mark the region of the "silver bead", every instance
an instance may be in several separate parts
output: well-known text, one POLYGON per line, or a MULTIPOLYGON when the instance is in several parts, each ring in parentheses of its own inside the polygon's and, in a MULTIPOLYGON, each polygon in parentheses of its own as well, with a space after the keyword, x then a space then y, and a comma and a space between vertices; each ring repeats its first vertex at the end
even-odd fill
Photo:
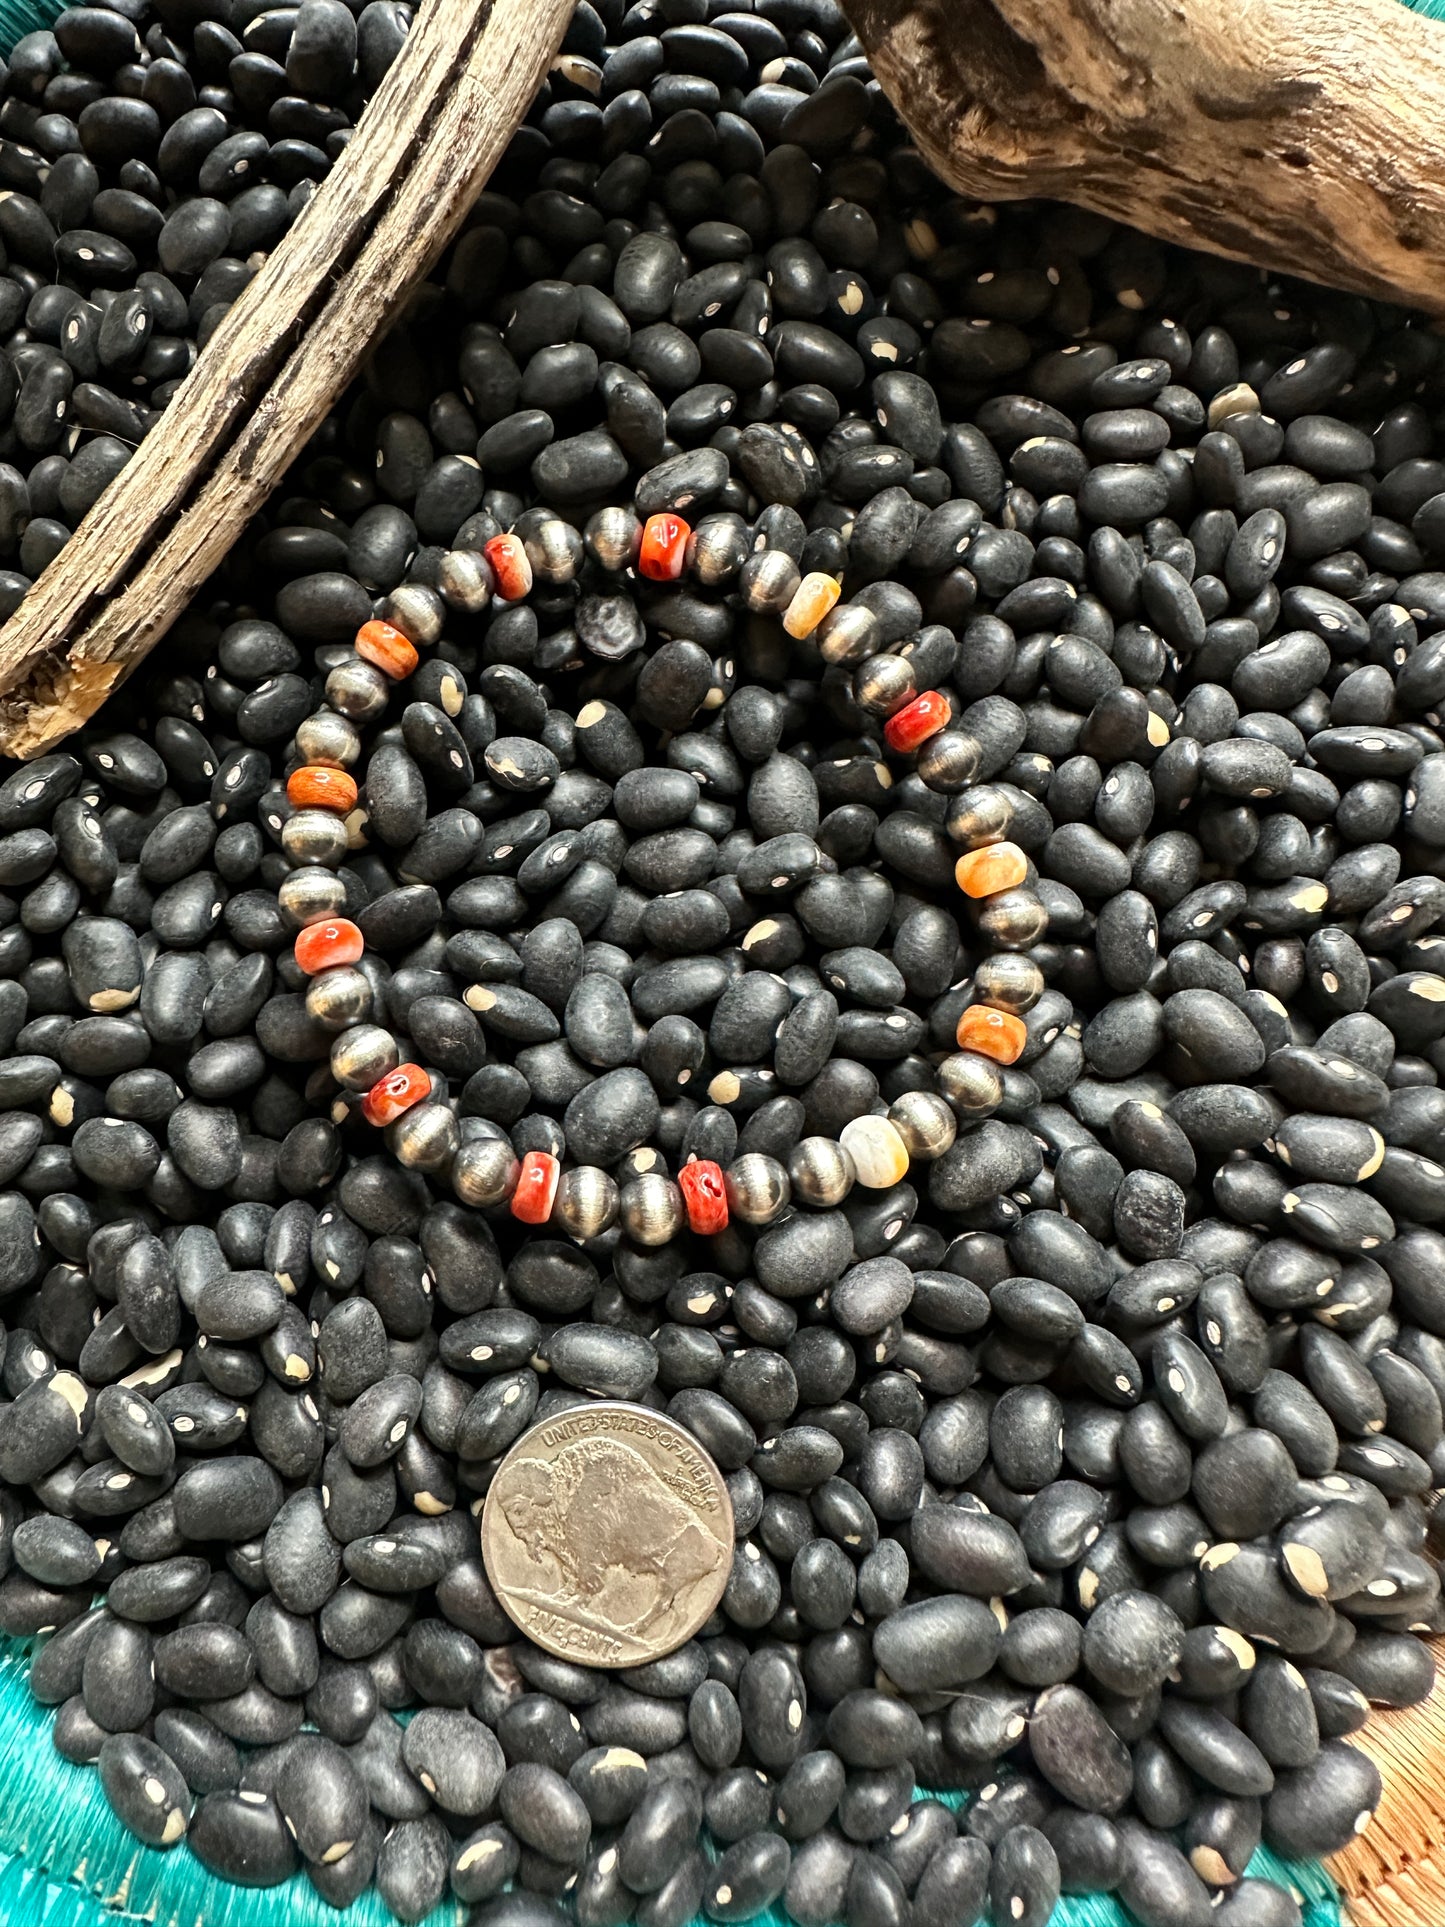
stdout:
POLYGON ((365 974, 353 966, 341 965, 321 972, 310 980, 306 992, 306 1009, 309 1016, 328 1030, 343 1031, 367 1020, 371 1016, 373 1001, 372 986, 365 974))
POLYGON ((438 568, 437 587, 449 607, 470 614, 480 613, 488 606, 495 589, 495 575, 484 555, 472 550, 453 550, 444 556, 438 568))
POLYGON ((822 657, 829 664, 858 665, 879 652, 881 631, 876 615, 865 604, 839 602, 823 619, 816 629, 814 637, 822 657))
POLYGON ((902 656, 891 654, 881 654, 872 657, 855 671, 853 682, 853 697, 858 706, 868 713, 883 718, 890 717, 917 695, 916 681, 912 667, 902 656))
POLYGON ((421 583, 402 583, 386 597, 380 609, 380 617, 400 630, 414 645, 427 646, 435 643, 441 637, 446 612, 443 600, 436 591, 421 583))
POLYGON ((691 532, 686 545, 686 566, 702 585, 711 587, 730 582, 739 572, 751 553, 750 533, 742 517, 732 512, 720 512, 706 515, 691 532))
POLYGON ((335 869, 345 857, 348 847, 348 833, 345 823, 335 813, 315 808, 302 808, 287 819, 281 830, 281 849, 293 865, 335 869))
POLYGON ((954 1143, 957 1133, 957 1118, 945 1099, 935 1092, 916 1090, 902 1093, 889 1108, 888 1118, 902 1139, 911 1159, 930 1162, 944 1154, 954 1143))
POLYGON ((332 710, 322 709, 307 718, 297 727, 295 742, 298 757, 303 764, 345 768, 356 762, 360 754, 361 742, 359 734, 350 720, 332 710))
POLYGON ((619 1186, 606 1171, 594 1166, 578 1166, 564 1171, 559 1184, 552 1216, 554 1222, 576 1239, 586 1241, 599 1237, 617 1222, 620 1208, 619 1186))
POLYGON ((330 1069, 337 1082, 345 1088, 360 1092, 368 1091, 378 1079, 397 1067, 400 1060, 399 1047, 395 1038, 390 1032, 376 1025, 360 1025, 343 1032, 331 1046, 330 1069))
POLYGON ((748 1224, 766 1225, 776 1221, 791 1200, 791 1187, 787 1170, 779 1161, 762 1153, 750 1152, 738 1157, 725 1173, 725 1187, 730 1216, 748 1224))
POLYGON ((636 565, 640 549, 642 529, 640 520, 631 508, 623 506, 602 508, 590 518, 584 531, 584 544, 587 551, 601 568, 611 573, 618 573, 636 565))
POLYGON ((753 613, 781 613, 788 607, 802 579, 801 572, 791 556, 782 550, 764 549, 751 555, 743 566, 739 576, 739 590, 744 606, 753 613))
POLYGON ((453 1189, 461 1202, 477 1209, 486 1209, 505 1203, 515 1190, 521 1165, 509 1141, 502 1137, 473 1137, 462 1143, 453 1162, 450 1177, 453 1189))
POLYGON ((634 1243, 648 1247, 656 1247, 667 1243, 685 1228, 686 1216, 681 1192, 672 1180, 657 1172, 636 1177, 621 1190, 619 1202, 619 1213, 623 1229, 634 1243))
POLYGON ((962 730, 946 728, 922 744, 917 754, 916 767, 920 779, 935 793, 952 795, 964 790, 977 776, 982 752, 976 739, 962 730))
POLYGON ((582 538, 576 529, 551 512, 538 511, 536 521, 525 527, 519 522, 515 532, 521 535, 535 579, 552 584, 564 584, 574 580, 583 558, 582 538))
POLYGON ((788 1173, 794 1195, 801 1201, 812 1206, 830 1208, 842 1202, 851 1190, 855 1181, 854 1167, 847 1151, 836 1140, 823 1136, 808 1136, 795 1145, 789 1156, 788 1173))
POLYGON ((347 718, 363 724, 373 720, 383 712, 389 699, 390 683, 379 669, 358 657, 353 658, 331 670, 326 679, 325 694, 328 704, 347 718))
POLYGON ((990 1060, 975 1052, 959 1051, 944 1058, 937 1071, 940 1088, 946 1100, 959 1112, 968 1117, 983 1117, 997 1109, 1003 1100, 1003 1082, 998 1067, 990 1060))
POLYGON ((278 906, 289 922, 298 930, 314 923, 338 916, 344 912, 347 896, 345 884, 333 871, 317 868, 295 869, 283 878, 277 893, 278 906))
POLYGON ((1022 953, 1000 952, 982 960, 974 974, 974 995, 976 1000, 1004 1010, 1016 1016, 1023 1016, 1037 1004, 1046 987, 1043 972, 1034 959, 1022 953))
POLYGON ((428 1172, 436 1172, 445 1169, 457 1152, 460 1140, 457 1119, 448 1105, 434 1101, 424 1101, 412 1107, 387 1127, 385 1134, 388 1147, 399 1162, 408 1168, 428 1172))
POLYGON ((981 902, 976 911, 978 927, 982 934, 1002 950, 1025 950, 1041 940, 1048 930, 1048 911, 1039 897, 1026 886, 1000 892, 981 902))

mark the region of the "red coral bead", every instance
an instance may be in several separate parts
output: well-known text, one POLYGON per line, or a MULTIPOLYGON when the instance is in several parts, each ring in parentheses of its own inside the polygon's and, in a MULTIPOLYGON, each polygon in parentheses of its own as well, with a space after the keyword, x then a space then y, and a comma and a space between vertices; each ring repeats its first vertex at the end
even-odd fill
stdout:
POLYGON ((345 771, 325 765, 305 765, 292 772, 287 781, 287 799, 297 808, 323 808, 345 813, 354 808, 359 797, 356 781, 345 771))
POLYGON ((354 645, 358 655, 378 668, 392 680, 400 680, 412 674, 420 663, 418 652, 408 637, 400 629, 389 623, 378 619, 367 622, 358 630, 354 645))
POLYGON ((685 567, 687 542, 691 532, 689 524, 676 514, 659 513, 650 516, 644 524, 639 559, 639 568, 642 575, 654 580, 669 581, 679 579, 685 567))
POLYGON ((888 719, 883 732, 888 746, 896 752, 905 753, 915 751, 926 741, 947 726, 951 719, 951 706, 946 696, 934 689, 922 693, 888 719))
POLYGON ((401 1065, 376 1081, 362 1101, 361 1109, 368 1122, 379 1127, 389 1125, 407 1110, 427 1097, 431 1091, 431 1080, 421 1065, 409 1062, 401 1065))
POLYGON ((684 1165, 678 1174, 677 1182, 682 1194, 690 1228, 693 1232, 703 1235, 714 1235, 726 1229, 729 1219, 723 1171, 715 1161, 695 1160, 684 1165))
POLYGON ((497 594, 503 601, 516 602, 525 597, 533 587, 533 570, 522 539, 512 534, 501 534, 489 540, 484 546, 483 552, 496 577, 497 594))
POLYGON ((307 976, 313 976, 331 966, 357 964, 364 952, 364 939, 358 927, 348 919, 341 918, 321 921, 307 926, 300 931, 295 940, 294 951, 297 964, 307 976))
POLYGON ((561 1176, 561 1166, 557 1158, 545 1152, 529 1151, 523 1159, 510 1206, 511 1214, 521 1222, 534 1225, 544 1224, 550 1218, 561 1176))

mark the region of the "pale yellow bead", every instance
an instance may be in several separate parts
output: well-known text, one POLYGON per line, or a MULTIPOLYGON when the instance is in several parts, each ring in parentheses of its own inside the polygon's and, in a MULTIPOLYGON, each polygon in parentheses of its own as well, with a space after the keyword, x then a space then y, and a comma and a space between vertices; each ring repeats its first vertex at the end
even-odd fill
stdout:
POLYGON ((841 584, 833 577, 821 572, 813 572, 804 576, 792 597, 782 619, 785 630, 794 638, 801 639, 811 635, 836 604, 841 593, 841 584))
POLYGON ((840 1133, 840 1142, 852 1160, 858 1183, 866 1188, 885 1189, 902 1181, 907 1174, 910 1162, 908 1151, 897 1129, 886 1117, 870 1115, 851 1120, 840 1133))

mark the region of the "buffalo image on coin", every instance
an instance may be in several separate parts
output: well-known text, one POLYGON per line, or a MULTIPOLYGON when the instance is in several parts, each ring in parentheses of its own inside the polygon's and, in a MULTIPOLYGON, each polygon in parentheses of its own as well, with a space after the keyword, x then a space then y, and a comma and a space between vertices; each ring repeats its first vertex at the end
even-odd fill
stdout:
POLYGON ((677 1649, 706 1621, 723 1593, 731 1563, 734 1527, 726 1487, 711 1460, 680 1426, 644 1408, 611 1402, 579 1408, 531 1429, 508 1453, 488 1491, 481 1526, 487 1572, 507 1613, 537 1644, 558 1655, 605 1668, 642 1664, 677 1649))

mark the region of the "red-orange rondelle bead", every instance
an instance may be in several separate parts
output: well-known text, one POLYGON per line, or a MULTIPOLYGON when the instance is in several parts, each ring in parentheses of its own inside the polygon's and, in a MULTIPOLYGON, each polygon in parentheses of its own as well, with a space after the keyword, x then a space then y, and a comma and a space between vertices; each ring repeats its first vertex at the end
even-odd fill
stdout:
POLYGON ((1022 849, 1012 842, 1005 841, 984 846, 960 855, 955 866, 956 881, 965 894, 977 900, 1016 887, 1025 881, 1028 873, 1028 860, 1022 849))
POLYGON ((510 1203, 511 1215, 521 1222, 536 1225, 546 1224, 552 1212, 561 1175, 560 1162, 554 1155, 538 1151, 530 1151, 524 1156, 510 1203))
POLYGON ((346 771, 325 765, 306 765, 292 772, 287 781, 287 799, 298 809, 308 807, 330 809, 344 814, 355 807, 358 796, 357 783, 346 771))
POLYGON ((885 724, 883 734, 889 747, 898 753, 911 753, 949 724, 952 715, 951 706, 946 696, 934 689, 924 692, 891 716, 885 724))
POLYGON ((956 1040, 960 1048, 973 1051, 1003 1065, 1010 1065, 1017 1061, 1027 1042, 1027 1029, 1022 1020, 1011 1014, 987 1005, 979 1004, 966 1007, 957 1024, 956 1040))
POLYGON ((431 1081, 425 1070, 417 1063, 404 1063, 377 1080, 362 1100, 361 1109, 368 1122, 379 1127, 389 1125, 410 1108, 431 1094, 431 1081))
POLYGON ((514 534, 504 533, 490 539, 484 546, 483 552, 495 575, 497 597, 507 602, 518 602, 532 590, 534 580, 532 566, 522 539, 514 534))
POLYGON ((690 1230, 701 1235, 715 1235, 727 1228, 729 1214, 723 1173, 719 1164, 709 1160, 695 1160, 684 1165, 678 1172, 677 1183, 682 1195, 690 1230))
POLYGON ((687 542, 691 532, 689 523, 673 513, 658 513, 647 518, 643 528, 638 566, 641 574, 650 579, 661 581, 677 580, 682 574, 685 566, 687 542))
POLYGON ((357 963, 363 955, 365 946, 362 934, 355 923, 344 918, 322 920, 308 925, 299 932, 293 945, 296 963, 306 975, 313 976, 330 967, 357 963))
POLYGON ((400 680, 414 673, 420 660, 417 650, 409 639, 400 629, 385 621, 374 619, 361 626, 357 634, 354 645, 359 656, 379 669, 392 680, 400 680))

